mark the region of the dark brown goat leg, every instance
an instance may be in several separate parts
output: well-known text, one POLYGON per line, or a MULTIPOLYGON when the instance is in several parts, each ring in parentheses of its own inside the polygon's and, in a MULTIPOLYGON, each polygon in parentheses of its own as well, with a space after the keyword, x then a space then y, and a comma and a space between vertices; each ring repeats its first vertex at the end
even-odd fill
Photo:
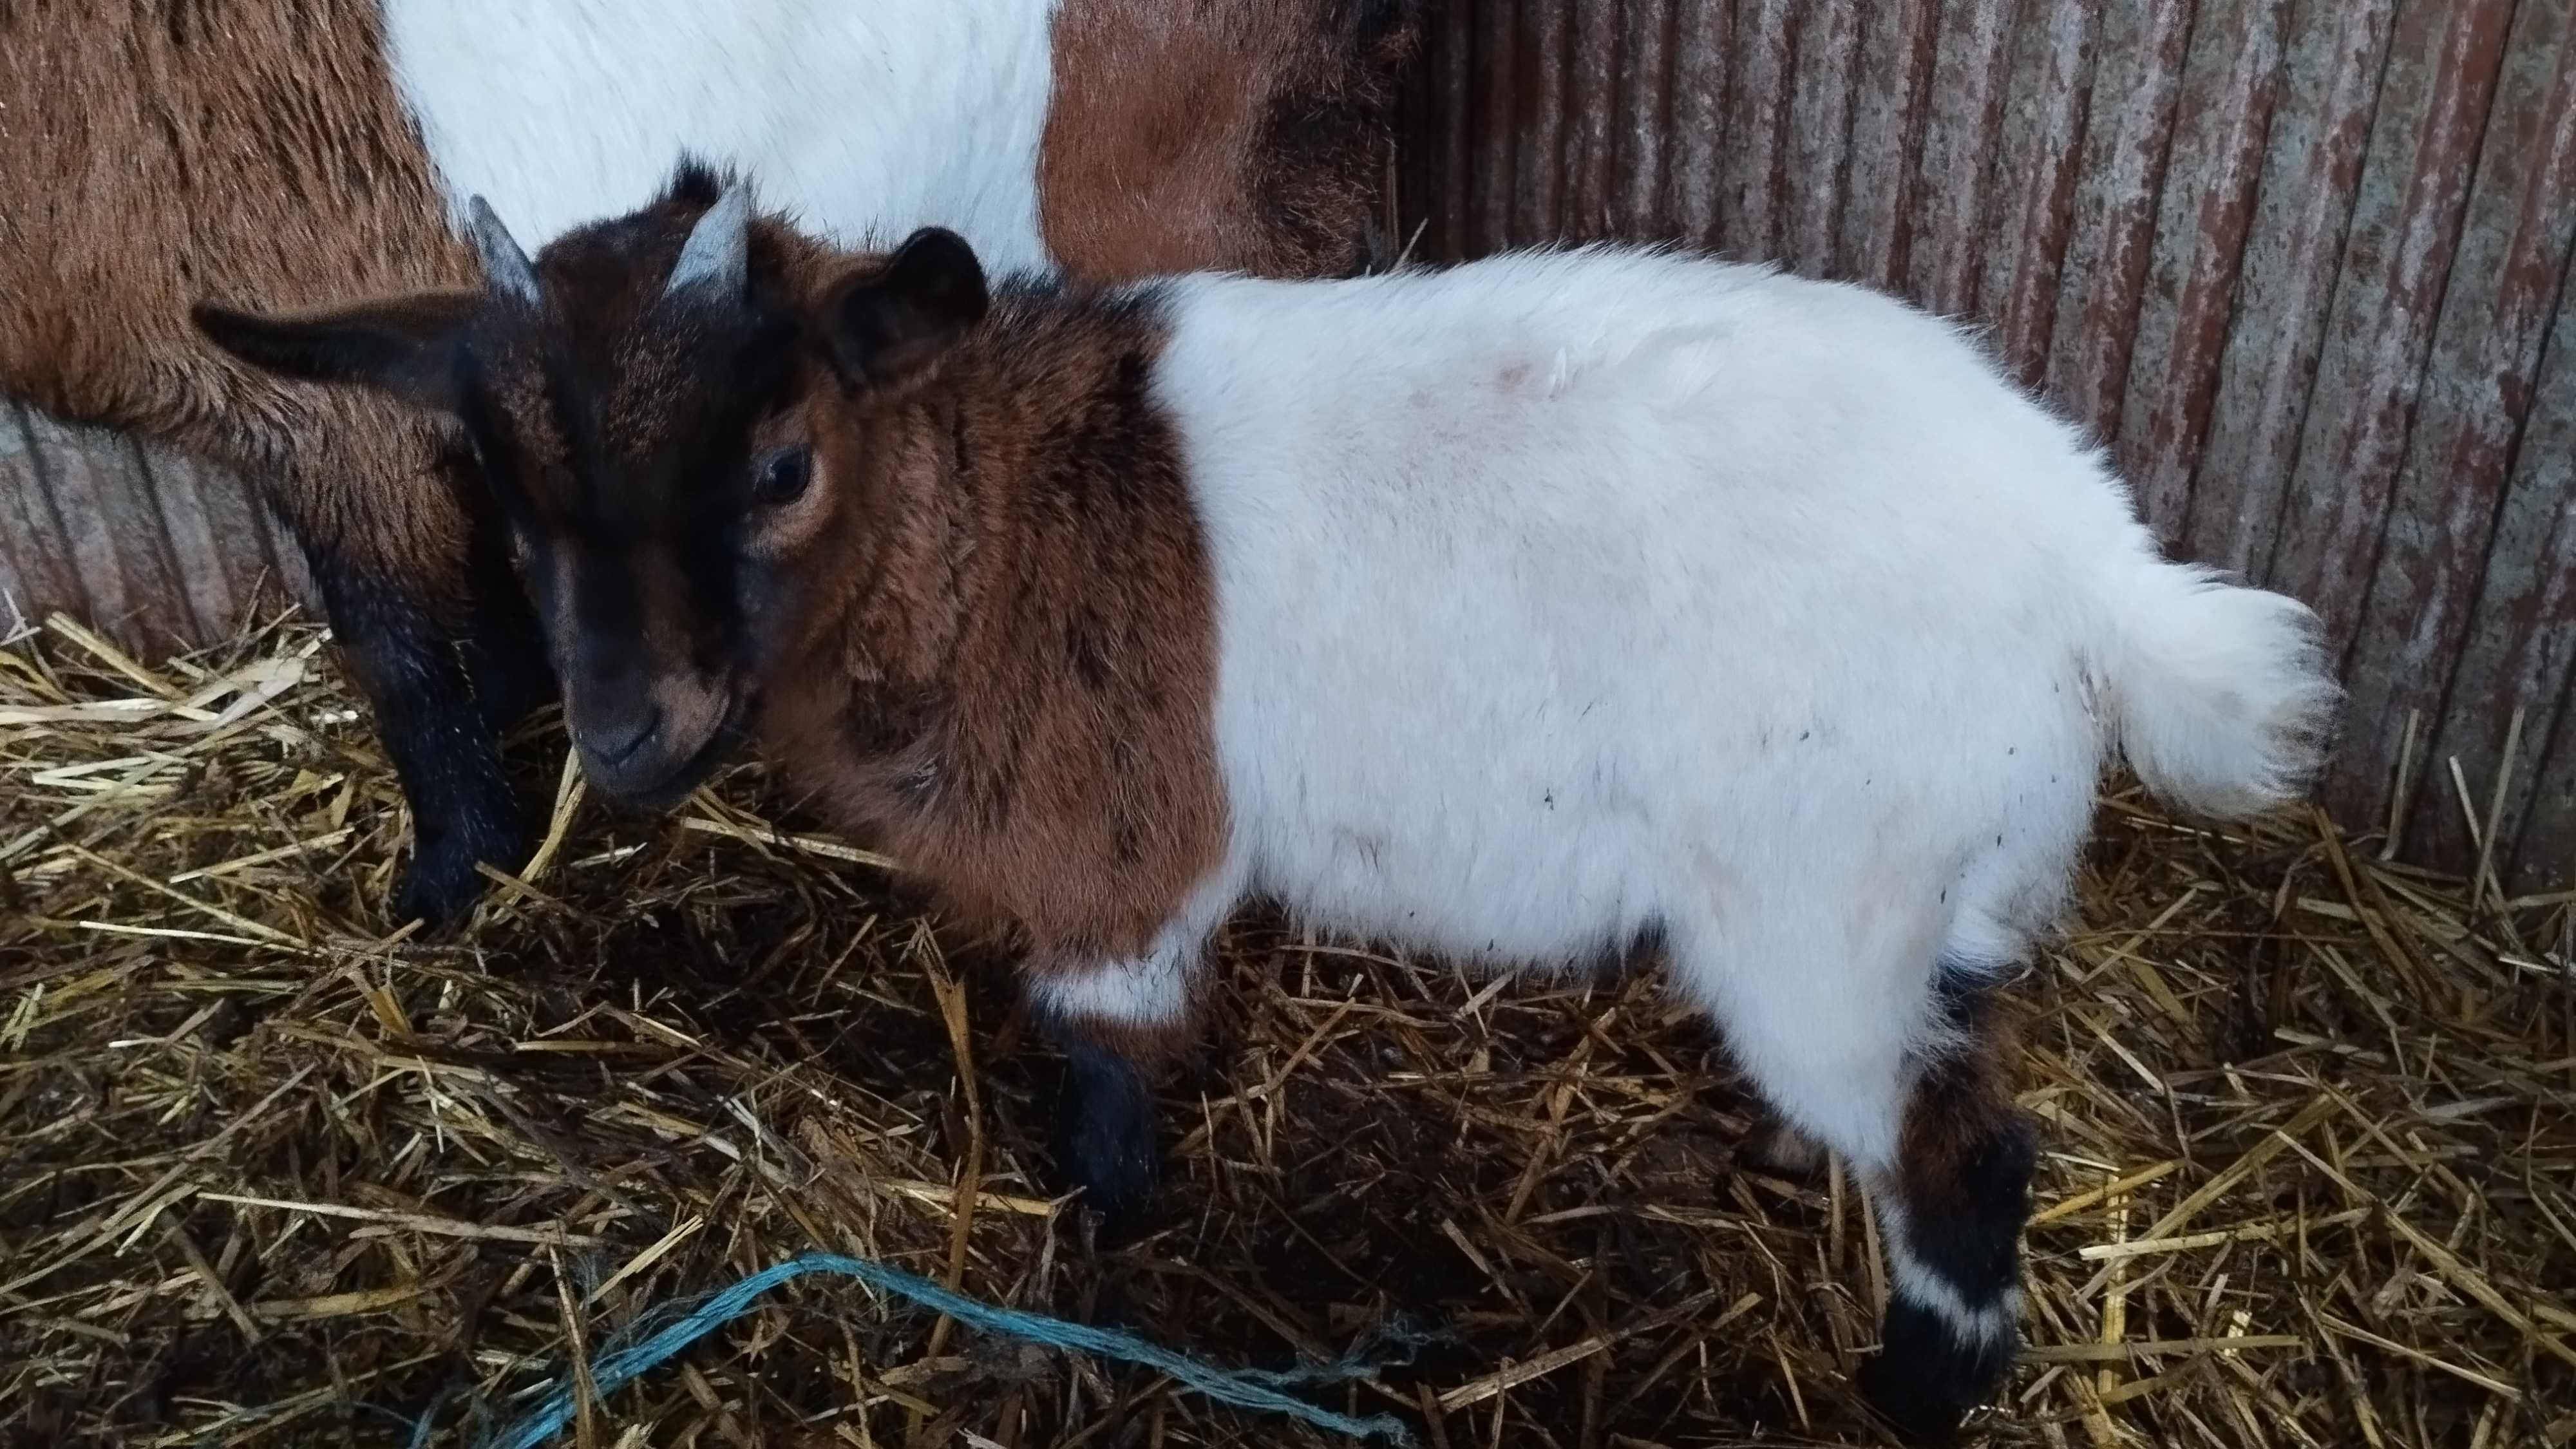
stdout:
POLYGON ((553 691, 536 621, 506 563, 496 518, 469 520, 465 558, 443 569, 416 555, 388 565, 373 545, 384 532, 380 525, 349 530, 336 548, 321 528, 296 529, 337 639, 375 716, 376 726, 413 817, 413 854, 390 908, 392 924, 422 918, 433 930, 461 919, 484 889, 477 861, 515 870, 525 841, 523 813, 505 775, 500 735, 553 691))
POLYGON ((547 655, 543 632, 526 593, 507 563, 505 529, 488 511, 475 519, 467 569, 469 624, 460 646, 463 666, 481 718, 496 738, 559 697, 559 686, 547 655))

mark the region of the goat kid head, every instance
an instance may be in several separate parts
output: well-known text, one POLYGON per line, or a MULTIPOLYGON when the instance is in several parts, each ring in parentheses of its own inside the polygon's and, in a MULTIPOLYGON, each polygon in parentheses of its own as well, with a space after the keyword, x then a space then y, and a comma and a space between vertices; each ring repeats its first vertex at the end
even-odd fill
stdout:
POLYGON ((532 261, 478 198, 470 229, 487 277, 481 293, 426 293, 293 316, 261 316, 202 303, 191 314, 205 336, 241 361, 293 379, 369 388, 459 424, 476 450, 563 684, 568 730, 590 780, 610 796, 651 809, 677 803, 719 763, 756 706, 763 672, 790 644, 812 579, 862 560, 804 560, 823 540, 851 538, 871 405, 907 394, 985 314, 987 289, 972 247, 949 231, 925 227, 888 256, 835 259, 781 224, 755 216, 748 189, 685 166, 668 194, 649 208, 564 235, 532 261), (817 427, 823 416, 861 425, 817 427))

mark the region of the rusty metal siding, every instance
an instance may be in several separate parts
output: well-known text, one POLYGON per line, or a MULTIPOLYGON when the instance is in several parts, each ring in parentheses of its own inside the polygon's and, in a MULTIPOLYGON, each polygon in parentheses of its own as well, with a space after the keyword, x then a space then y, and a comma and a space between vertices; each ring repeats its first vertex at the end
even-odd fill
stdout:
POLYGON ((302 562, 241 479, 223 470, 107 432, 73 428, 0 397, 0 630, 12 626, 11 610, 32 623, 58 610, 93 622, 139 652, 157 655, 227 637, 250 622, 259 608, 310 597, 302 562))
MULTIPOLYGON (((2453 666, 2472 662, 2464 650, 2484 579, 2512 543, 2499 533, 2522 424, 2529 418, 2543 338, 2562 293, 2571 241, 2576 241, 2576 27, 2567 8, 2525 2, 2502 58, 2458 242, 2453 252, 2369 593, 2356 628, 2349 670, 2357 716, 2378 728, 2356 738, 2367 753, 2392 751, 2399 734, 2386 721, 2405 712, 2418 680, 2451 679, 2451 700, 2433 740, 2433 758, 2440 760, 2474 742, 2471 713, 2484 710, 2495 725, 2507 725, 2516 699, 2462 690, 2453 666)), ((2457 854, 2469 849, 2454 791, 2419 799, 2410 824, 2436 850, 2457 854)), ((2364 794, 2369 781, 2352 780, 2352 795, 2364 794)))
POLYGON ((2434 758, 2481 748, 2487 724, 2517 708, 2527 709, 2525 729, 2510 760, 2512 789, 2497 838, 2519 842, 2518 860, 2525 879, 2566 881, 2576 870, 2576 798, 2576 690, 2567 682, 2576 676, 2576 546, 2576 281, 2563 281, 2560 299, 2489 563, 2453 691, 2453 715, 2436 738, 2434 758))
POLYGON ((1399 166, 1399 211, 1435 260, 1560 239, 1671 237, 1887 287, 1981 323, 2008 366, 2106 439, 2154 527, 2179 550, 2309 598, 2323 612, 2354 700, 2325 799, 2356 826, 2386 820, 2410 717, 2417 721, 2402 838, 2409 854, 2461 866, 2475 859, 2450 763, 2455 757, 2482 823, 2504 771, 2496 855, 2525 884, 2576 878, 2576 490, 2576 14, 2564 0, 2195 0, 1452 0, 1432 29, 1399 166), (2502 755, 2516 710, 2524 719, 2510 763, 2502 755))

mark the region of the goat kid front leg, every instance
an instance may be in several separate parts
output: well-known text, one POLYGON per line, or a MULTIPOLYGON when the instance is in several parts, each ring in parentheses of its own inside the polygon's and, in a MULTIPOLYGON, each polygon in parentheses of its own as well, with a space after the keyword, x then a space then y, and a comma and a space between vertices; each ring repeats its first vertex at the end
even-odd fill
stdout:
POLYGON ((503 524, 487 510, 474 521, 467 576, 471 622, 460 648, 460 661, 485 726, 499 737, 541 708, 560 699, 560 689, 537 614, 509 562, 503 524))
POLYGON ((1184 1047, 1190 1015, 1185 957, 1177 952, 1160 952, 1135 960, 1046 968, 1032 985, 1032 997, 1049 1034, 1068 1064, 1058 1107, 1055 1142, 1060 1172, 1088 1206, 1102 1215, 1103 1241, 1128 1239, 1141 1225, 1159 1180, 1158 1109, 1152 1089, 1184 1047))
POLYGON ((395 923, 422 918, 432 930, 451 925, 467 912, 484 888, 477 861, 513 868, 523 843, 521 815, 505 774, 499 746, 500 719, 509 713, 514 682, 505 642, 477 649, 472 631, 448 620, 473 608, 443 609, 423 597, 417 581, 309 546, 308 560, 334 632, 346 650, 413 817, 413 855, 391 904, 395 923))

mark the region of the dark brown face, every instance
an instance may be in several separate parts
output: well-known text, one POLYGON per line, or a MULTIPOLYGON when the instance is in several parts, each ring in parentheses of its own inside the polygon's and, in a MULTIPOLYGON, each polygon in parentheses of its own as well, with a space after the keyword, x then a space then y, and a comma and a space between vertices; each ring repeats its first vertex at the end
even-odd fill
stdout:
POLYGON ((748 282, 753 233, 747 191, 726 191, 714 175, 685 166, 667 197, 642 211, 565 235, 532 264, 479 202, 474 229, 488 279, 484 294, 398 299, 300 319, 264 319, 201 306, 196 320, 217 345, 254 364, 298 378, 371 386, 456 418, 473 442, 562 683, 568 729, 589 780, 612 797, 655 808, 677 802, 712 770, 748 709, 751 640, 740 610, 739 544, 761 512, 801 493, 807 474, 795 455, 746 466, 751 428, 781 402, 799 331, 792 306, 754 298, 748 282))
POLYGON ((811 475, 799 451, 751 462, 751 431, 781 400, 796 342, 791 316, 743 306, 746 203, 738 194, 695 227, 662 209, 583 230, 550 246, 536 269, 545 302, 535 340, 492 359, 480 382, 490 410, 467 417, 512 536, 520 574, 545 629, 564 692, 567 726, 588 777, 610 795, 652 808, 674 803, 707 776, 747 713, 756 675, 756 627, 745 615, 744 548, 766 514, 801 498, 811 475))
POLYGON ((656 809, 677 802, 706 777, 751 711, 761 667, 794 614, 799 543, 816 535, 822 508, 800 387, 853 391, 901 383, 983 314, 983 281, 970 249, 949 233, 929 232, 809 314, 787 250, 806 260, 820 254, 779 226, 752 223, 748 193, 685 165, 667 196, 645 210, 566 234, 532 264, 479 202, 474 232, 488 274, 485 294, 404 298, 301 319, 269 319, 200 306, 197 323, 223 349, 289 377, 370 386, 456 418, 474 442, 563 685, 567 727, 589 780, 613 797, 656 809))

